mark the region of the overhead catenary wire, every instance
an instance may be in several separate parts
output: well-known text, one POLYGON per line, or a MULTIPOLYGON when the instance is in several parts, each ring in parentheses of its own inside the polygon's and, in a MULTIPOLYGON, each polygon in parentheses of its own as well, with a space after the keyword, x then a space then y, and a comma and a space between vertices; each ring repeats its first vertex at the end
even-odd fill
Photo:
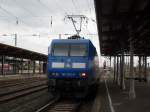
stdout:
MULTIPOLYGON (((51 9, 46 5, 48 4, 46 4, 41 0, 35 0, 43 7, 51 14, 51 12, 52 12, 56 11, 51 9)), ((64 9, 66 8, 64 8, 60 5, 59 4, 57 0, 54 1, 56 5, 56 8, 61 8, 59 9, 65 13, 63 14, 67 14, 65 15, 69 14, 66 12, 69 12, 64 9)), ((55 15, 59 15, 61 13, 55 13, 55 15)), ((50 18, 52 17, 50 16, 49 16, 50 18)))
MULTIPOLYGON (((65 15, 66 13, 66 16, 69 12, 70 11, 66 11, 66 8, 64 8, 60 5, 59 4, 57 0, 55 0, 56 5, 61 9, 61 12, 63 9, 65 15)), ((68 10, 69 9, 67 9, 67 10, 68 10)))
POLYGON ((19 6, 24 10, 31 15, 35 17, 34 13, 33 13, 22 5, 20 4, 18 4, 17 0, 14 0, 16 4, 17 2, 18 6, 19 6))
POLYGON ((7 10, 1 6, 0 5, 0 9, 11 16, 15 18, 16 22, 16 25, 18 25, 20 21, 24 24, 28 26, 30 25, 28 25, 22 20, 18 17, 16 16, 12 13, 7 10))
POLYGON ((80 1, 76 0, 76 3, 75 1, 77 8, 77 9, 80 15, 82 12, 81 7, 83 7, 79 5, 82 3, 79 3, 79 1, 82 2, 79 0, 80 1))
POLYGON ((93 10, 94 11, 95 10, 94 1, 95 0, 89 0, 89 4, 94 4, 89 6, 91 6, 91 12, 93 10))
POLYGON ((9 16, 0 16, 0 20, 10 22, 8 23, 12 23, 12 21, 7 17, 9 16))
POLYGON ((88 0, 90 5, 91 15, 92 18, 96 19, 95 16, 96 18, 95 11, 94 0, 88 0))
MULTIPOLYGON (((39 4, 40 3, 43 7, 45 7, 48 12, 50 13, 51 11, 49 7, 46 7, 48 6, 44 4, 41 0, 37 0, 39 4)), ((50 16, 50 26, 52 29, 53 20, 53 16, 50 16)))
MULTIPOLYGON (((0 10, 1 10, 5 13, 14 18, 16 23, 14 24, 18 25, 20 21, 25 25, 28 26, 30 25, 26 24, 23 20, 22 21, 20 17, 18 17, 11 12, 6 9, 2 7, 2 1, 0 5, 0 10)), ((26 28, 22 27, 20 28, 23 29, 24 31, 28 30, 26 28)), ((12 22, 8 19, 6 19, 10 21, 10 23, 12 22)), ((6 17, 6 16, 5 15, 5 17, 6 17)))
MULTIPOLYGON (((22 5, 21 5, 16 1, 18 0, 14 0, 22 9, 23 7, 23 11, 24 10, 29 14, 32 16, 32 20, 35 19, 41 21, 39 22, 43 21, 43 17, 38 17, 35 15, 36 14, 32 12, 22 5)), ((50 18, 48 17, 47 17, 48 19, 50 18)), ((35 22, 35 21, 34 20, 34 22, 35 22)))
MULTIPOLYGON (((6 9, 5 9, 1 7, 1 10, 8 14, 14 18, 15 18, 16 22, 16 25, 19 24, 20 21, 24 24, 28 26, 30 26, 25 22, 24 21, 22 18, 18 17, 6 9)), ((21 5, 22 10, 23 9, 31 15, 32 19, 40 20, 40 21, 44 18, 46 17, 37 16, 33 13, 23 6, 21 5), (41 20, 41 18, 42 18, 42 19, 41 20)), ((48 16, 45 18, 50 19, 50 15, 48 18, 48 16)), ((18 2, 15 0, 16 4, 18 2)), ((20 5, 21 4, 17 5, 20 6, 20 5)), ((27 19, 26 17, 25 19, 27 19)))
MULTIPOLYGON (((17 17, 17 16, 13 14, 12 11, 10 11, 6 9, 7 11, 10 12, 11 14, 8 15, 13 16, 13 17, 18 25, 19 24, 19 22, 22 22, 28 26, 26 23, 26 21, 27 23, 30 23, 30 22, 28 22, 28 20, 27 19, 37 19, 37 20, 40 20, 40 17, 42 19, 46 18, 46 19, 49 19, 49 24, 53 23, 53 21, 52 21, 52 15, 50 15, 46 17, 46 16, 37 15, 36 17, 35 13, 33 13, 34 11, 33 10, 30 10, 27 7, 25 7, 26 5, 23 5, 23 4, 19 5, 19 7, 20 7, 29 13, 30 13, 31 16, 34 16, 32 18, 28 17, 28 18, 17 17), (12 13, 13 15, 11 15, 12 13), (22 7, 22 6, 24 6, 22 7), (33 11, 33 12, 32 12, 33 11), (38 17, 39 16, 39 17, 38 17)), ((47 1, 45 0, 45 1, 42 1, 42 0, 31 1, 34 3, 35 2, 36 5, 35 7, 37 7, 38 6, 39 7, 40 6, 41 9, 41 6, 44 8, 45 7, 46 10, 49 11, 49 13, 53 12, 54 10, 51 10, 51 7, 49 7, 49 5, 48 5, 50 3, 48 0, 47 1), (37 2, 37 1, 39 1, 37 2), (39 2, 39 3, 38 3, 39 2), (48 4, 47 3, 48 3, 48 4), (41 6, 40 6, 41 5, 41 6)), ((56 6, 54 6, 63 12, 67 14, 68 12, 72 12, 72 9, 68 8, 67 11, 66 8, 63 7, 62 5, 60 5, 60 3, 58 3, 58 0, 55 1, 53 2, 56 2, 56 6), (68 11, 68 10, 70 10, 68 11)), ((81 6, 80 3, 81 1, 78 0, 78 2, 76 0, 71 0, 69 3, 70 5, 72 1, 76 11, 79 11, 79 4, 81 6)), ((18 4, 20 4, 20 2, 18 0, 14 0, 19 3, 18 4)), ((55 21, 55 18, 53 18, 53 20, 55 21)), ((33 22, 35 22, 32 20, 33 22)), ((46 21, 48 21, 46 20, 46 21)), ((72 5, 71 5, 72 6, 72 5)), ((18 7, 18 6, 17 7, 18 7)), ((74 8, 73 9, 74 9, 74 8)), ((8 13, 7 13, 8 14, 8 13)), ((57 14, 57 13, 56 14, 57 14)), ((32 24, 31 25, 32 25, 32 24)))
POLYGON ((89 0, 86 0, 88 8, 90 12, 90 15, 92 13, 91 10, 90 4, 89 0))
POLYGON ((16 21, 17 19, 18 18, 11 13, 5 9, 0 6, 0 9, 4 12, 15 18, 16 21))
POLYGON ((78 13, 78 6, 77 8, 76 4, 74 0, 71 0, 73 5, 76 12, 78 13))
POLYGON ((47 5, 40 0, 37 0, 38 3, 42 6, 50 13, 52 11, 53 12, 47 5))

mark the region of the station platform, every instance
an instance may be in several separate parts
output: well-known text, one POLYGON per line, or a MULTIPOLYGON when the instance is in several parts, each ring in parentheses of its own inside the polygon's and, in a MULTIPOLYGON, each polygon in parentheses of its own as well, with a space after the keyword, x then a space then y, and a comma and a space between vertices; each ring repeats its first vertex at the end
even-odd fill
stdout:
POLYGON ((23 79, 37 77, 42 78, 46 78, 46 74, 17 74, 13 75, 14 74, 10 75, 0 75, 0 81, 8 80, 19 79, 23 79))
POLYGON ((136 97, 135 99, 129 99, 129 85, 130 83, 127 79, 126 84, 126 90, 124 90, 124 91, 120 89, 120 87, 116 84, 110 81, 109 82, 107 81, 108 86, 110 95, 115 112, 149 112, 150 110, 150 82, 143 82, 135 81, 135 85, 136 97))

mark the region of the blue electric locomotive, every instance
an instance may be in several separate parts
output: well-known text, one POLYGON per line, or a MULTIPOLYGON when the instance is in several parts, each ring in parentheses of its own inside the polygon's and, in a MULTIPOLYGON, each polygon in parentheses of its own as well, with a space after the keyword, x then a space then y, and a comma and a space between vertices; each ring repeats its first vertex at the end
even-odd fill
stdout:
POLYGON ((49 90, 53 92, 60 91, 70 90, 73 91, 82 91, 82 93, 87 92, 89 88, 97 83, 98 75, 96 69, 99 66, 94 63, 98 63, 95 57, 97 56, 96 48, 94 46, 90 40, 86 39, 54 39, 49 47, 48 60, 48 64, 47 68, 48 72, 48 84, 49 90))

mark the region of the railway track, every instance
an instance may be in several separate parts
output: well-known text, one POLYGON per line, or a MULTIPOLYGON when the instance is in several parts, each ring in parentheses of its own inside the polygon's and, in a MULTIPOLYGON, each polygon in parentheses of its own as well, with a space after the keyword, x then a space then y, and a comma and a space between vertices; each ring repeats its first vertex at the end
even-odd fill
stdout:
POLYGON ((21 80, 17 79, 10 81, 0 81, 0 90, 2 88, 6 88, 7 87, 20 85, 34 82, 40 81, 44 81, 46 79, 37 79, 33 78, 35 79, 19 79, 21 80))
POLYGON ((11 100, 21 97, 31 94, 35 92, 41 91, 42 90, 47 89, 47 85, 46 84, 43 84, 39 85, 35 85, 31 87, 27 88, 23 88, 17 91, 13 91, 5 94, 0 95, 0 103, 4 103, 11 100))
POLYGON ((15 93, 16 92, 22 91, 23 90, 32 88, 43 85, 46 85, 46 81, 42 81, 40 82, 36 81, 38 82, 34 82, 26 84, 23 84, 19 85, 21 84, 14 86, 12 86, 4 88, 0 88, 0 96, 11 94, 15 93))
POLYGON ((81 104, 81 101, 67 100, 61 99, 60 97, 56 97, 55 99, 51 101, 47 104, 42 107, 35 112, 78 112, 79 109, 81 104))

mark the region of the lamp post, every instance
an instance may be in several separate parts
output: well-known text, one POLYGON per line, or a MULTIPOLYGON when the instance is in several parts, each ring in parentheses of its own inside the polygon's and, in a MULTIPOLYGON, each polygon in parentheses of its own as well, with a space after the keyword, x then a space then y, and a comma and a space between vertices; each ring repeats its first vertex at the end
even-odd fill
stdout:
POLYGON ((14 36, 14 42, 15 40, 14 45, 16 48, 17 44, 17 34, 4 34, 1 36, 14 36))

